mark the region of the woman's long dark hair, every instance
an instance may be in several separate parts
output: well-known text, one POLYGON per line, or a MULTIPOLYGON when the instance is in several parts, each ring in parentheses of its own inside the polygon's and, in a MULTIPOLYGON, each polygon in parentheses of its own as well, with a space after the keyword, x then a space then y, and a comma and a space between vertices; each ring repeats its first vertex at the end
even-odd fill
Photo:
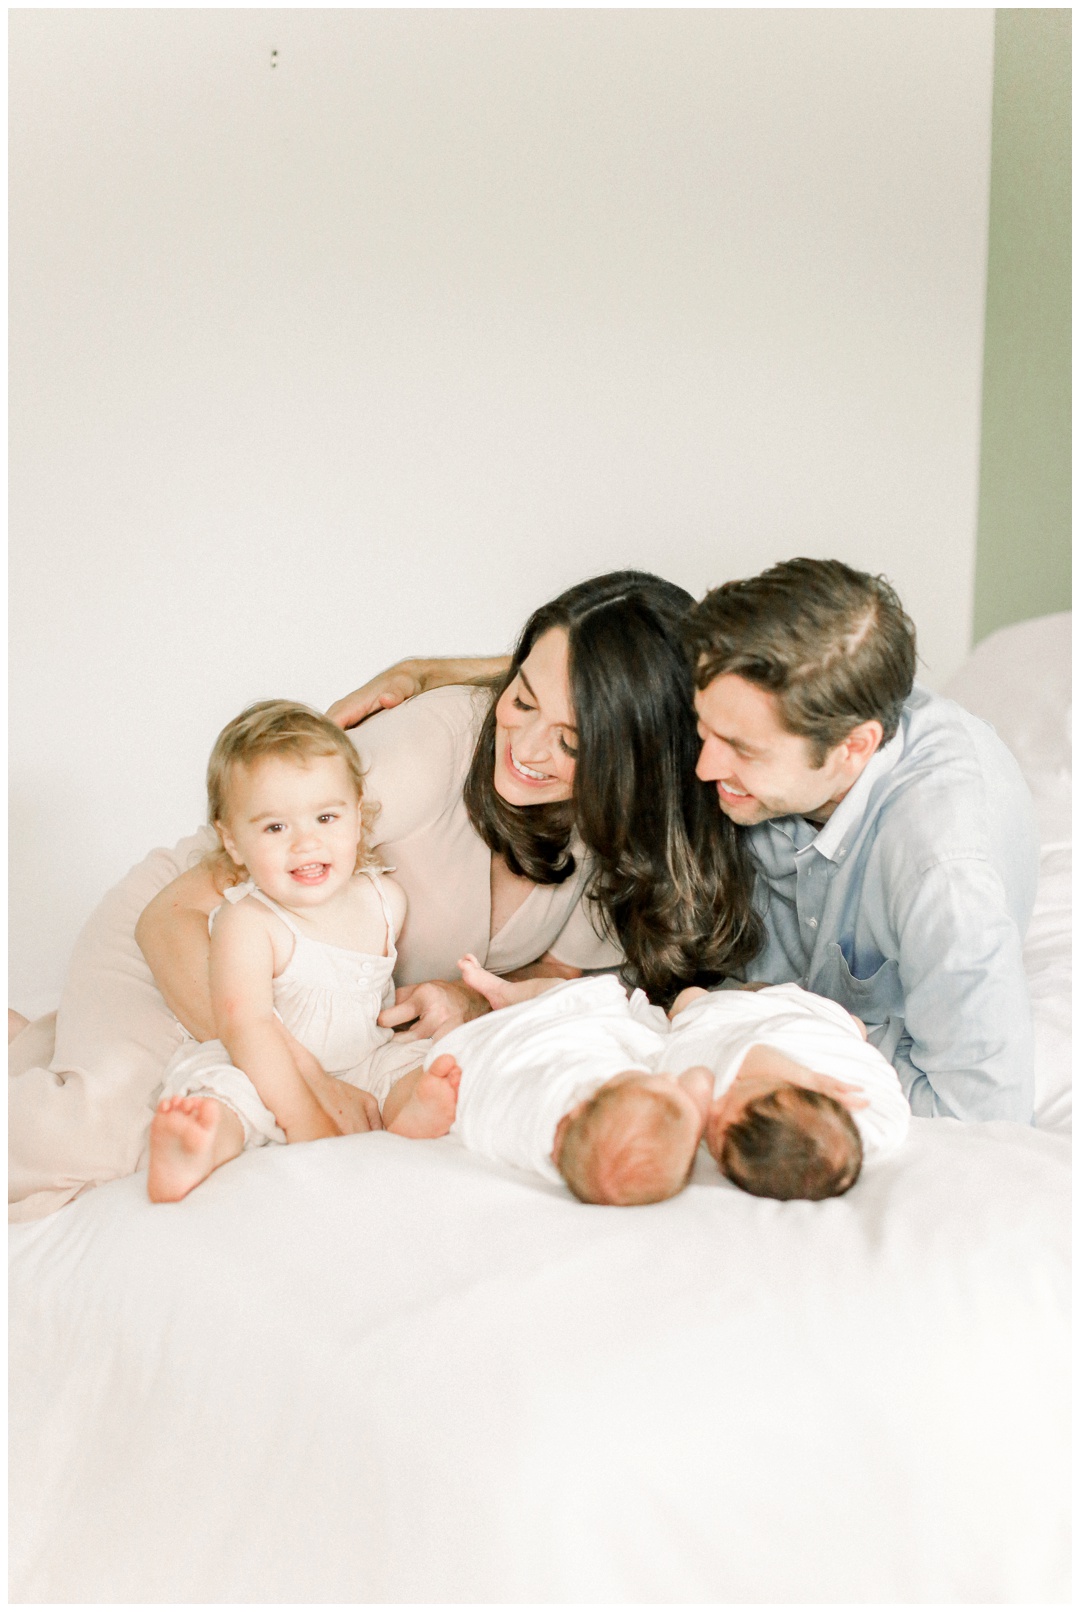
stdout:
POLYGON ((530 616, 479 735, 463 795, 471 820, 490 849, 503 855, 511 870, 540 884, 560 883, 575 870, 570 837, 576 827, 595 864, 588 889, 611 936, 625 953, 624 978, 666 1006, 685 984, 715 982, 748 961, 761 946, 762 926, 751 905, 753 872, 737 831, 720 810, 714 789, 704 786, 694 775, 699 748, 693 711, 694 677, 683 639, 684 620, 694 601, 686 591, 648 572, 621 571, 585 580, 530 616), (547 806, 517 808, 501 798, 494 787, 496 703, 541 635, 558 626, 568 634, 570 692, 576 720, 578 749, 572 800, 547 806))

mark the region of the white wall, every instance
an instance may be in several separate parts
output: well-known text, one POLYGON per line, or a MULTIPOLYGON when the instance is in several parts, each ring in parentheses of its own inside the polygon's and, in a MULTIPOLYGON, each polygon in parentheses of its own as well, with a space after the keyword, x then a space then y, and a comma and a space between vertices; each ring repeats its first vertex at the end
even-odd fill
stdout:
POLYGON ((55 1003, 72 938, 103 889, 152 844, 171 841, 201 820, 204 758, 219 727, 249 699, 282 693, 324 705, 403 652, 505 649, 530 608, 580 576, 627 564, 658 569, 696 591, 794 554, 833 555, 892 577, 918 624, 928 681, 942 681, 964 656, 970 633, 989 150, 991 11, 314 11, 24 10, 11 13, 11 197, 12 1002, 36 1012, 55 1003))

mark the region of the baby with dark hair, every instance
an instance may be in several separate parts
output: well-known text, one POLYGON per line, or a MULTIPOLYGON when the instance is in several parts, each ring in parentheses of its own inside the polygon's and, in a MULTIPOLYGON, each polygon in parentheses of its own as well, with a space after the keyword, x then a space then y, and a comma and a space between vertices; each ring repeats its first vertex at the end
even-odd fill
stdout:
POLYGON ((585 1202, 620 1204, 656 1202, 673 1195, 687 1182, 702 1135, 723 1173, 744 1190, 764 1197, 817 1199, 841 1194, 857 1180, 865 1152, 883 1151, 903 1140, 910 1114, 893 1068, 866 1042, 861 1025, 837 1005, 789 985, 761 990, 683 991, 667 1017, 637 990, 630 999, 614 977, 510 983, 489 974, 471 957, 462 960, 462 976, 500 1011, 457 1028, 433 1048, 424 1067, 401 1083, 402 1100, 382 1112, 387 1130, 418 1137, 440 1136, 453 1129, 468 1148, 565 1183, 585 1202))
POLYGON ((856 1182, 865 1156, 887 1152, 903 1141, 911 1114, 894 1069, 866 1039, 864 1026, 837 1004, 791 984, 756 990, 684 991, 673 1005, 671 1030, 664 1053, 664 1067, 676 1075, 683 1068, 707 1066, 713 1077, 713 1092, 705 1129, 706 1144, 724 1174, 748 1193, 782 1199, 820 1199, 842 1194, 856 1182))

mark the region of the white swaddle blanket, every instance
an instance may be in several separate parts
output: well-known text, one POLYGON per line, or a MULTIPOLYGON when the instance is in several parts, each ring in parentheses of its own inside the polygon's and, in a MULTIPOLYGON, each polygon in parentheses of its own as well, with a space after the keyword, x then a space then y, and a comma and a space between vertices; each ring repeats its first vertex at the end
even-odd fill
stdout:
POLYGON ((630 1068, 653 1072, 667 1037, 667 1017, 637 990, 630 999, 614 976, 599 976, 563 982, 539 996, 461 1025, 434 1044, 425 1059, 425 1068, 444 1053, 453 1055, 463 1070, 453 1131, 467 1148, 496 1161, 533 1171, 554 1182, 562 1181, 551 1158, 556 1128, 564 1113, 612 1077, 630 1068))
POLYGON ((836 1004, 789 984, 754 992, 719 990, 692 1002, 672 1022, 638 990, 629 998, 614 976, 601 976, 564 982, 537 997, 462 1025, 433 1045, 425 1060, 426 1068, 441 1054, 452 1054, 463 1070, 453 1131, 469 1149, 494 1160, 536 1172, 552 1182, 562 1180, 551 1158, 556 1127, 565 1113, 615 1075, 631 1068, 677 1075, 698 1064, 714 1071, 716 1097, 728 1090, 752 1045, 770 1045, 803 1065, 859 1088, 870 1105, 853 1113, 867 1157, 897 1147, 906 1134, 910 1113, 894 1069, 862 1038, 852 1017, 836 1004))
POLYGON ((675 1075, 700 1064, 714 1071, 714 1097, 721 1097, 734 1081, 750 1048, 758 1044, 773 1047, 798 1063, 858 1088, 868 1101, 868 1107, 851 1111, 867 1157, 897 1147, 906 1137, 911 1112, 894 1069, 877 1049, 864 1040, 853 1018, 836 1003, 789 983, 756 991, 718 990, 692 1002, 678 1014, 670 1027, 659 1068, 675 1075))

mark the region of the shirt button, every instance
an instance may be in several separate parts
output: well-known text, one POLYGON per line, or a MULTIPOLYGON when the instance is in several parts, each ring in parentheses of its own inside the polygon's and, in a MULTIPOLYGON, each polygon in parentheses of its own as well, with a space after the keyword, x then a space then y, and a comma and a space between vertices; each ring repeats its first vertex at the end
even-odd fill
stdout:
POLYGON ((816 929, 818 925, 818 919, 811 917, 809 920, 809 926, 814 929, 816 929))

